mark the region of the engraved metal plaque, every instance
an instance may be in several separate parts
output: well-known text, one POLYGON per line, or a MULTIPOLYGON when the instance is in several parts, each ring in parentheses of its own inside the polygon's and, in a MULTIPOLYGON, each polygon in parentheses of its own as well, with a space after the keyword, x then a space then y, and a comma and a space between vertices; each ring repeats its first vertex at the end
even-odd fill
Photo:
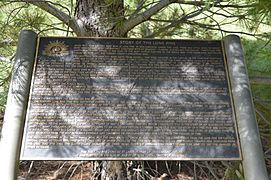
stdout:
POLYGON ((21 159, 30 160, 58 160, 62 159, 91 160, 193 160, 240 160, 241 156, 233 106, 224 55, 221 41, 132 39, 78 38, 42 37, 39 42, 33 75, 28 111, 26 119, 21 159))

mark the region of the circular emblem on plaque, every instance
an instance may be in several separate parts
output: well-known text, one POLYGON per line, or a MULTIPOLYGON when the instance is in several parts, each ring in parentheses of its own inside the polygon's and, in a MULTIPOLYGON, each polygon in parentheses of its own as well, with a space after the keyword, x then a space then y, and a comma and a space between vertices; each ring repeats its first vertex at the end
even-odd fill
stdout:
POLYGON ((45 50, 45 55, 50 56, 63 56, 68 55, 68 46, 62 41, 63 42, 56 40, 58 41, 55 41, 51 42, 51 41, 46 45, 45 50))

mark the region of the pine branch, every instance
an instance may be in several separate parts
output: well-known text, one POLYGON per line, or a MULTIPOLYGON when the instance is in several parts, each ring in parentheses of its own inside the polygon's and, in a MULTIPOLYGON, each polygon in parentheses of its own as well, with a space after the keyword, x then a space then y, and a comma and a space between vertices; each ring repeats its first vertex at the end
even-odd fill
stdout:
POLYGON ((200 8, 209 7, 229 8, 249 8, 255 6, 255 4, 242 5, 234 4, 222 4, 222 1, 220 0, 215 1, 215 2, 210 4, 202 1, 194 1, 176 0, 161 0, 151 7, 145 10, 143 13, 135 15, 141 8, 142 10, 142 3, 139 7, 136 11, 136 12, 132 14, 132 16, 124 22, 123 32, 124 34, 139 24, 145 22, 145 21, 150 20, 150 18, 161 10, 171 4, 175 3, 187 5, 191 5, 196 6, 200 8))
POLYGON ((149 18, 157 13, 162 9, 175 2, 176 1, 168 0, 161 0, 153 6, 144 11, 142 14, 138 14, 137 16, 132 16, 127 20, 124 23, 123 32, 127 32, 133 28, 137 25, 148 20, 149 20, 149 18))
POLYGON ((138 4, 137 9, 129 16, 133 17, 137 15, 140 11, 141 10, 143 10, 141 9, 145 6, 143 6, 145 2, 145 0, 141 0, 138 4))
POLYGON ((219 28, 212 27, 212 25, 205 24, 197 22, 191 21, 186 21, 187 24, 198 26, 198 27, 210 30, 220 31, 226 33, 241 34, 247 35, 250 36, 257 37, 270 38, 271 36, 271 34, 265 33, 260 34, 252 33, 245 32, 239 31, 232 31, 219 28))
MULTIPOLYGON (((18 43, 14 41, 9 39, 7 39, 5 40, 0 41, 0 48, 2 48, 10 45, 14 46, 18 43)), ((1 55, 0 58, 1 60, 1 55)))
MULTIPOLYGON (((53 3, 49 1, 41 0, 18 0, 16 1, 11 1, 14 2, 24 2, 29 3, 36 6, 54 16, 71 28, 77 35, 77 32, 80 32, 79 27, 75 20, 69 15, 70 13, 68 9, 69 14, 64 13, 62 10, 58 9, 55 5, 56 3, 53 3)), ((62 7, 64 7, 60 4, 57 4, 58 5, 62 7)), ((64 8, 66 9, 65 6, 64 8)))
POLYGON ((158 31, 151 34, 151 35, 144 37, 147 38, 152 38, 156 36, 157 36, 163 32, 164 32, 171 28, 176 26, 177 25, 186 21, 189 19, 197 16, 203 12, 203 9, 202 9, 195 11, 178 19, 171 21, 172 22, 168 25, 164 27, 159 29, 158 31))
POLYGON ((223 4, 222 0, 217 0, 216 2, 212 3, 209 4, 203 1, 188 1, 178 0, 175 2, 188 5, 199 6, 205 6, 207 5, 211 7, 214 6, 212 7, 227 8, 238 8, 236 9, 245 8, 250 8, 255 6, 256 4, 256 3, 240 5, 236 4, 230 4, 230 2, 226 3, 228 4, 223 4))

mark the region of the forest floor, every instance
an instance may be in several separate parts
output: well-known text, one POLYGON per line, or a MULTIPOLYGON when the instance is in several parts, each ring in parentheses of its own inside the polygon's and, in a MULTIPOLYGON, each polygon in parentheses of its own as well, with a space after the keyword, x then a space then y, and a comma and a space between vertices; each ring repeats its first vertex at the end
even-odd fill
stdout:
MULTIPOLYGON (((191 180, 196 179, 200 180, 209 179, 209 180, 216 179, 223 179, 227 170, 227 166, 234 166, 229 162, 211 162, 203 161, 199 162, 195 161, 153 161, 124 161, 123 166, 122 177, 126 177, 120 179, 138 179, 165 180, 170 179, 191 180)), ((73 180, 82 179, 101 179, 102 174, 101 162, 87 161, 22 161, 20 167, 20 179, 39 179, 41 180, 46 179, 50 180, 57 179, 69 179, 73 180)), ((118 175, 109 172, 109 176, 113 177, 118 175)))

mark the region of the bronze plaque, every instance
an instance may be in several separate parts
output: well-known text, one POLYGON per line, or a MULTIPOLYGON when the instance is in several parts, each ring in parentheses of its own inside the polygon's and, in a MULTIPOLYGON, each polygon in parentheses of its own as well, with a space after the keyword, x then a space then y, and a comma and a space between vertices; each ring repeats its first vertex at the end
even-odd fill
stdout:
POLYGON ((62 159, 87 160, 205 160, 240 160, 241 156, 233 106, 224 55, 221 41, 185 40, 124 39, 94 38, 41 37, 38 44, 28 110, 26 119, 21 159, 28 160, 58 160, 62 159))

